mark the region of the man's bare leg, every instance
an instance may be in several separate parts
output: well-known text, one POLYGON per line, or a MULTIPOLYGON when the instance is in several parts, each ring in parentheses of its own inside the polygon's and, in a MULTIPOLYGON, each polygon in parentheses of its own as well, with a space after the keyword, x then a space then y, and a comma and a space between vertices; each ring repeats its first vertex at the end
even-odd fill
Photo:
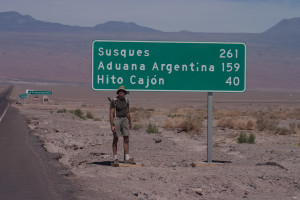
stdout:
POLYGON ((128 154, 129 154, 129 137, 128 136, 124 136, 123 138, 124 142, 123 147, 124 145, 124 151, 125 155, 128 154))
POLYGON ((112 147, 113 151, 113 155, 116 156, 117 156, 117 151, 118 137, 116 136, 114 136, 113 139, 112 147))

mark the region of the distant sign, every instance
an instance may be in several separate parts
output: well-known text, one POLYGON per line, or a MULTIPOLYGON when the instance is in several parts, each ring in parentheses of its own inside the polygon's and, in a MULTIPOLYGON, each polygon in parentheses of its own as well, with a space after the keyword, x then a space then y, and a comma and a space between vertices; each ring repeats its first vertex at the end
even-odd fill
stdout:
POLYGON ((246 88, 246 46, 242 43, 213 43, 191 42, 168 42, 146 41, 119 41, 97 40, 92 43, 92 88, 95 90, 115 90, 121 85, 125 85, 127 89, 134 91, 185 91, 202 92, 206 91, 215 92, 244 92, 246 88))
POLYGON ((52 95, 52 91, 38 91, 28 90, 28 94, 33 95, 52 95))
POLYGON ((23 99, 27 98, 28 94, 26 93, 21 93, 23 94, 19 94, 19 98, 23 99))

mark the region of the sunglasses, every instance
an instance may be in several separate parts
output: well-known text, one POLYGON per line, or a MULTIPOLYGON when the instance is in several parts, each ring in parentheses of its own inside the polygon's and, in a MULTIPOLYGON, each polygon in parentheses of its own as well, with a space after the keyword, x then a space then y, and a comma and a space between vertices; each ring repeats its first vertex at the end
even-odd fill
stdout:
POLYGON ((124 90, 119 90, 118 93, 121 92, 126 93, 126 91, 124 90))

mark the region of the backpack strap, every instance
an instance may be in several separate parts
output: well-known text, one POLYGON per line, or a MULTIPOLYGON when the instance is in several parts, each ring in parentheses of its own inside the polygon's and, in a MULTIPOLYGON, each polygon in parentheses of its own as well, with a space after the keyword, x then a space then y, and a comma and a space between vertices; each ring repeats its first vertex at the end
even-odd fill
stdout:
MULTIPOLYGON (((118 100, 116 97, 113 99, 115 106, 116 107, 118 100)), ((126 98, 125 98, 127 106, 128 104, 128 99, 126 98)))
POLYGON ((117 114, 116 116, 116 112, 117 100, 119 100, 115 97, 113 100, 115 107, 115 111, 114 115, 116 118, 117 114))

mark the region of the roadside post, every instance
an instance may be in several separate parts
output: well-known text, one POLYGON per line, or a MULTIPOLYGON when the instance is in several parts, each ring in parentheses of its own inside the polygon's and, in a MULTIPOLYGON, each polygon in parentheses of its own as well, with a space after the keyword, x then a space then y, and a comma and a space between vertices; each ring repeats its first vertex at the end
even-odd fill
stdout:
POLYGON ((159 41, 126 41, 104 40, 95 40, 92 44, 92 89, 98 91, 108 91, 115 90, 121 85, 126 85, 126 88, 131 91, 149 91, 176 92, 207 92, 207 163, 213 162, 212 157, 212 116, 213 92, 223 92, 227 93, 234 92, 244 92, 246 88, 246 45, 242 43, 210 42, 181 42, 159 41))
POLYGON ((207 97, 207 162, 210 163, 212 162, 212 103, 212 96, 213 96, 212 92, 208 92, 207 97))

